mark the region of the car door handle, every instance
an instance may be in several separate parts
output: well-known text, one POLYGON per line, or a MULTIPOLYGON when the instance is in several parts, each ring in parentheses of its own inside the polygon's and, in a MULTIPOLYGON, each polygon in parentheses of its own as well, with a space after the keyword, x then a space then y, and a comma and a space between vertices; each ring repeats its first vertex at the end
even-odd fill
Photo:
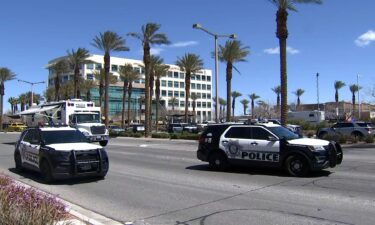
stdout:
POLYGON ((229 142, 225 140, 221 142, 224 144, 227 144, 229 142))
POLYGON ((256 142, 252 142, 251 145, 258 145, 258 143, 256 142))

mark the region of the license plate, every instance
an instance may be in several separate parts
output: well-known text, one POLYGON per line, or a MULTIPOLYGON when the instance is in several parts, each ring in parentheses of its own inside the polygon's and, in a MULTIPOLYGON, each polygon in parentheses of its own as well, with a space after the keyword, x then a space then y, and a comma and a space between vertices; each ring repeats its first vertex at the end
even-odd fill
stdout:
POLYGON ((91 165, 92 164, 83 164, 83 166, 82 164, 80 168, 83 170, 90 170, 92 168, 91 165))
POLYGON ((97 139, 101 139, 101 136, 97 136, 97 139))

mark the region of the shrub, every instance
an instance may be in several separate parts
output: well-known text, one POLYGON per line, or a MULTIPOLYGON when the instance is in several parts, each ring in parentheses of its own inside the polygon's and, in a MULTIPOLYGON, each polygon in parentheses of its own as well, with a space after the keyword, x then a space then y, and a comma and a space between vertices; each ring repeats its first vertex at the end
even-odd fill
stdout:
POLYGON ((29 188, 18 185, 15 183, 8 177, 0 175, 0 218, 1 224, 23 225, 24 224, 32 225, 47 224, 53 224, 58 221, 67 219, 69 216, 65 205, 52 196, 48 196, 41 192, 40 192, 33 188, 29 188))
POLYGON ((170 137, 169 133, 162 132, 164 133, 152 133, 152 138, 166 138, 166 139, 170 138, 170 137))
POLYGON ((170 139, 179 139, 180 137, 180 135, 176 133, 172 133, 171 135, 170 133, 170 139))
POLYGON ((180 139, 189 140, 198 140, 199 138, 199 134, 191 133, 183 133, 180 135, 180 139))
POLYGON ((374 143, 374 136, 370 135, 366 135, 364 138, 364 141, 367 143, 374 143))

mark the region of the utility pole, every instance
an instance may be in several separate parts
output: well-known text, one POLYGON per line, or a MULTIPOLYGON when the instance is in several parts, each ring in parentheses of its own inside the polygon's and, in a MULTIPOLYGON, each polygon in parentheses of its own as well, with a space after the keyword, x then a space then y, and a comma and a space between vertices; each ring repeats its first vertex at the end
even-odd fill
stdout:
POLYGON ((317 107, 318 111, 320 111, 319 100, 319 73, 317 73, 316 76, 316 80, 317 94, 317 107))

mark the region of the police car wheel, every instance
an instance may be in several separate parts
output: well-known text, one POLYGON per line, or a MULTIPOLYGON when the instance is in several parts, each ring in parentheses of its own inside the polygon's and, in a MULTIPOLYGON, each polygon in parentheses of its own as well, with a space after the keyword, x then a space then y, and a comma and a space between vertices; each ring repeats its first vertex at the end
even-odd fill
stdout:
POLYGON ((309 171, 309 166, 305 159, 301 156, 297 155, 291 155, 286 159, 285 164, 286 169, 290 176, 301 177, 307 175, 307 174, 309 171))
POLYGON ((14 156, 15 164, 15 170, 18 172, 22 172, 23 168, 21 158, 21 156, 19 152, 16 152, 14 156))
POLYGON ((48 183, 47 184, 52 182, 53 180, 53 178, 51 168, 47 160, 43 160, 40 167, 42 178, 44 183, 48 183))
POLYGON ((104 147, 105 146, 108 144, 108 140, 103 140, 105 141, 99 141, 99 144, 104 147))
POLYGON ((218 170, 222 171, 227 169, 229 166, 227 159, 224 155, 225 154, 221 153, 217 152, 218 153, 214 153, 209 156, 209 164, 210 168, 214 170, 218 170))

